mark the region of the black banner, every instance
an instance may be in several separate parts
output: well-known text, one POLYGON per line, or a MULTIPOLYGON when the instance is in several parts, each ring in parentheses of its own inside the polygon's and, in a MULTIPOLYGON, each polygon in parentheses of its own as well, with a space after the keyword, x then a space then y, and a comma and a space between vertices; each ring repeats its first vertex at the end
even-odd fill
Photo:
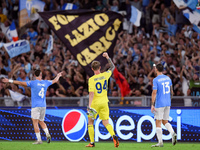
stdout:
POLYGON ((93 60, 97 60, 101 62, 102 66, 103 66, 107 63, 106 59, 102 57, 102 53, 107 51, 111 59, 113 55, 113 50, 115 45, 119 29, 122 22, 122 18, 123 18, 120 14, 110 11, 103 12, 99 11, 85 10, 67 10, 69 11, 63 10, 65 11, 60 11, 40 12, 39 14, 54 32, 58 37, 67 47, 73 55, 83 67, 89 76, 93 75, 93 71, 91 69, 91 65, 90 65, 93 60))

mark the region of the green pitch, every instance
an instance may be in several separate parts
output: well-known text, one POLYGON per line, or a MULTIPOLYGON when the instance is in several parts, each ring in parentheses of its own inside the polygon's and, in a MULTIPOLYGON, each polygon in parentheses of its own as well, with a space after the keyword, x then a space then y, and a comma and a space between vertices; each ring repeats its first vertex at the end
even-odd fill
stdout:
MULTIPOLYGON (((88 142, 59 142, 53 141, 49 144, 47 144, 44 140, 43 144, 39 145, 32 145, 33 141, 28 141, 24 142, 20 141, 0 141, 0 150, 86 150, 90 149, 101 150, 109 150, 116 149, 114 146, 115 145, 111 142, 103 142, 101 141, 97 143, 94 144, 96 144, 94 148, 87 148, 84 146, 88 144, 88 142)), ((118 148, 117 149, 122 150, 145 150, 149 149, 154 150, 152 149, 171 150, 200 150, 200 143, 177 143, 177 145, 173 146, 171 145, 173 144, 164 142, 164 147, 159 148, 159 147, 150 148, 152 147, 150 146, 157 143, 143 142, 144 143, 129 142, 120 142, 120 144, 118 148)))

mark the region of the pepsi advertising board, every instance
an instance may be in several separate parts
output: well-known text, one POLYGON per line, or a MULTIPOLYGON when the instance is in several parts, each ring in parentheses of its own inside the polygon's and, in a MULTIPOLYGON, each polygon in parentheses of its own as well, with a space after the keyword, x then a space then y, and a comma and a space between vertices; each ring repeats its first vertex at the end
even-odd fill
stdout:
MULTIPOLYGON (((156 129, 154 117, 149 108, 126 108, 123 107, 119 108, 110 108, 110 117, 109 122, 114 128, 115 132, 119 138, 120 141, 134 141, 138 142, 149 141, 157 141, 156 134, 155 135, 156 129)), ((53 141, 89 141, 89 138, 87 130, 87 121, 86 109, 85 107, 69 108, 61 108, 58 107, 54 108, 47 108, 46 113, 45 121, 49 129, 53 141)), ((33 127, 31 119, 31 108, 0 108, 0 140, 35 140, 36 138, 33 127)), ((200 110, 198 107, 188 108, 172 108, 170 112, 170 116, 169 121, 177 134, 177 140, 183 142, 200 142, 200 110)), ((94 123, 95 137, 95 142, 108 140, 111 141, 111 136, 103 125, 101 121, 97 118, 94 123)), ((163 130, 163 140, 171 141, 171 136, 164 126, 162 126, 163 130)), ((41 131, 42 140, 46 140, 45 132, 41 131)))

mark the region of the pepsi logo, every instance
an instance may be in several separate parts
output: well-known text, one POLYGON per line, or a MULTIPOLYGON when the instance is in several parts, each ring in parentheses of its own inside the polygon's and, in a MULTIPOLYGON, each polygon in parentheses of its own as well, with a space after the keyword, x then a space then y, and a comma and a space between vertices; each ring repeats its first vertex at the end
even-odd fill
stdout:
POLYGON ((70 110, 70 111, 66 113, 63 119, 62 124, 62 130, 65 137, 70 141, 79 141, 85 136, 87 128, 87 121, 83 113, 77 110, 70 110))

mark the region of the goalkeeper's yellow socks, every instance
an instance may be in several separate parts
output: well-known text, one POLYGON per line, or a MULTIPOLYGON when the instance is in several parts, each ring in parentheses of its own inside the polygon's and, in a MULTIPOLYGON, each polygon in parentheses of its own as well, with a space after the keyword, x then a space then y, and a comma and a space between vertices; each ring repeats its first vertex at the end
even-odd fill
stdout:
POLYGON ((113 128, 109 123, 108 125, 107 123, 106 128, 113 138, 113 135, 115 135, 113 128))
POLYGON ((91 144, 92 143, 94 143, 94 126, 92 125, 88 125, 88 132, 91 144))

